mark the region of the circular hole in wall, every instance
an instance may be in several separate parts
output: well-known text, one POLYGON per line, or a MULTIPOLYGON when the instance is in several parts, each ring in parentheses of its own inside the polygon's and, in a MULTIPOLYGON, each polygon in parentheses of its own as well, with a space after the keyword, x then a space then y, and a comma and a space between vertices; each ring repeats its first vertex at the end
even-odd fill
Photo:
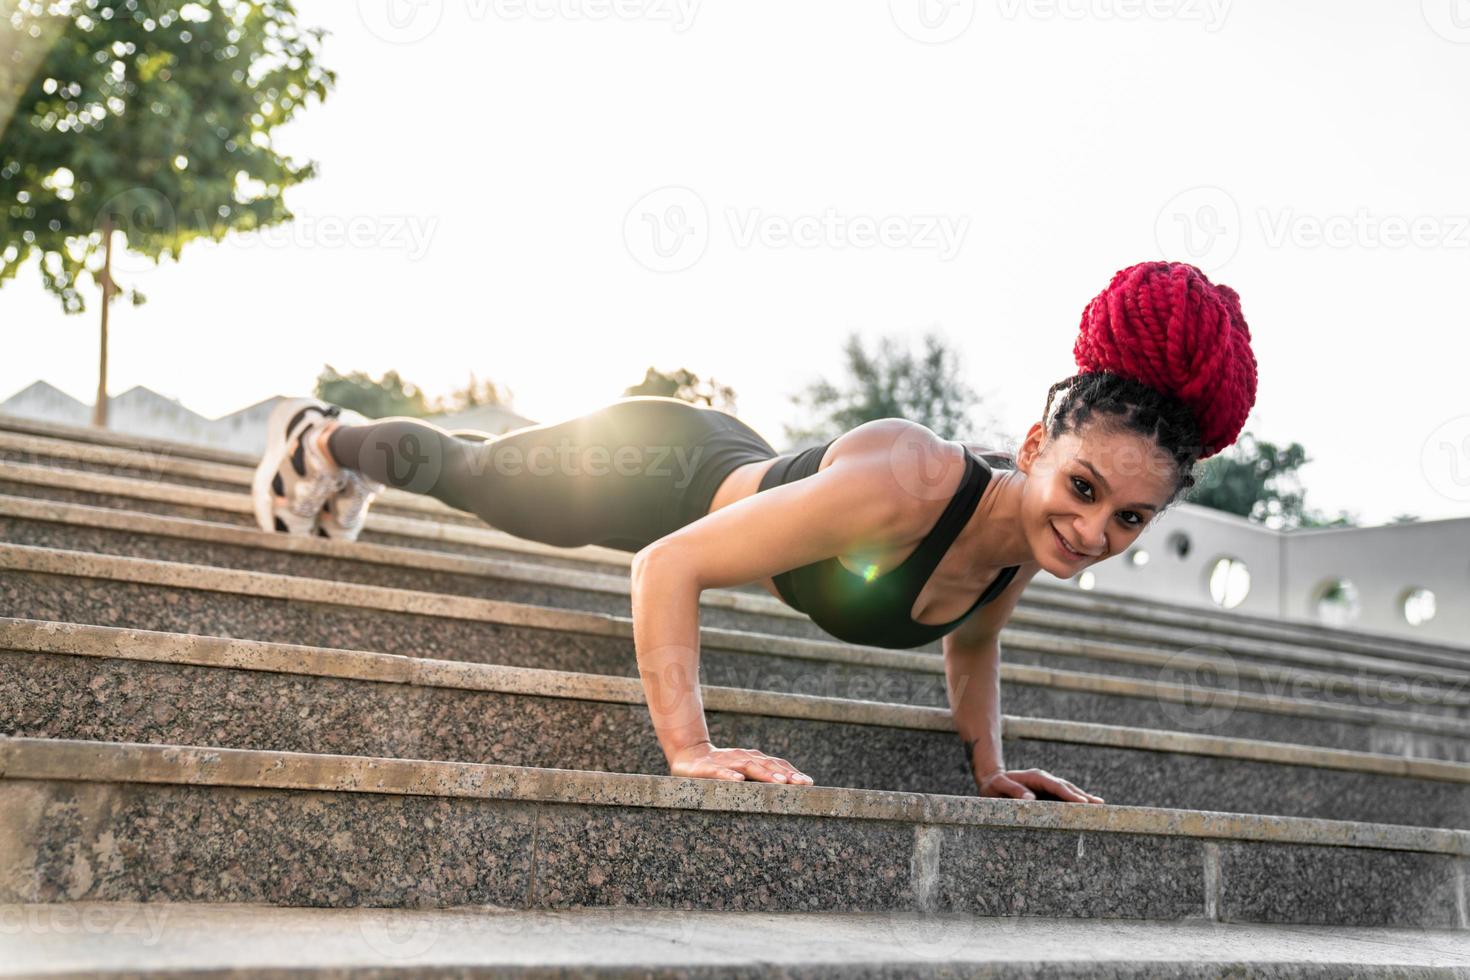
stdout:
POLYGON ((1424 588, 1412 588, 1405 591, 1400 600, 1400 613, 1410 626, 1419 626, 1433 619, 1436 613, 1436 603, 1434 591, 1424 588))
POLYGON ((1095 586, 1095 576, 1093 572, 1089 571, 1085 571, 1076 576, 1074 580, 1080 589, 1087 590, 1093 590, 1095 586))
POLYGON ((1128 552, 1127 559, 1129 564, 1134 567, 1141 567, 1148 564, 1150 556, 1148 551, 1141 549, 1134 549, 1128 552))
POLYGON ((1215 603, 1223 608, 1235 608, 1249 595, 1251 580, 1248 568, 1242 560, 1228 555, 1216 560, 1209 571, 1208 586, 1210 596, 1215 603))
POLYGON ((1337 626, 1346 625, 1356 620, 1361 610, 1360 594, 1354 583, 1346 579, 1332 579, 1322 584, 1317 591, 1315 605, 1318 618, 1326 624, 1337 626))
POLYGON ((1182 560, 1187 557, 1191 549, 1191 542, 1189 536, 1180 530, 1169 535, 1166 541, 1166 550, 1178 559, 1182 560))

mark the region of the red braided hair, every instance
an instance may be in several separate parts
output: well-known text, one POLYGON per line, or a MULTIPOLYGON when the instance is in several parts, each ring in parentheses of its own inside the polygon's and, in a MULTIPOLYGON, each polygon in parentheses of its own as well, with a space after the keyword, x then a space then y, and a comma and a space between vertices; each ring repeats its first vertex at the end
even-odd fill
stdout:
POLYGON ((1256 398, 1257 366, 1237 292, 1224 284, 1214 284, 1197 268, 1186 263, 1158 261, 1140 263, 1117 272, 1110 283, 1085 308, 1073 353, 1080 373, 1109 372, 1144 384, 1180 400, 1191 409, 1201 431, 1202 460, 1234 443, 1256 398))

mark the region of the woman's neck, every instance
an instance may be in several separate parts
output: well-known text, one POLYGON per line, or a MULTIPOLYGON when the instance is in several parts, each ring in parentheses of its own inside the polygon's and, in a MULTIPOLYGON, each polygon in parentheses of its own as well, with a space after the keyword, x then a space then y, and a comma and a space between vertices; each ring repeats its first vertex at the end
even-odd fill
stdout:
POLYGON ((977 571, 990 570, 1035 562, 1035 556, 1026 537, 1021 520, 1021 497, 1027 475, 1016 469, 992 469, 991 478, 978 504, 953 544, 968 558, 967 564, 977 571))

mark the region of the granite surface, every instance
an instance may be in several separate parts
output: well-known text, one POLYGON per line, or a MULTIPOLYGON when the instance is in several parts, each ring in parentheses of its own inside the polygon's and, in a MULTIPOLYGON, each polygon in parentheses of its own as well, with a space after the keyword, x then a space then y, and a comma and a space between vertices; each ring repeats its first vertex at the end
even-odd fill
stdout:
POLYGON ((537 829, 535 905, 550 907, 605 905, 742 910, 885 910, 911 907, 914 898, 910 876, 911 827, 898 822, 710 812, 659 808, 624 808, 551 804, 541 807, 537 829))
MULTIPOLYGON (((1277 694, 1350 706, 1355 705, 1410 712, 1421 715, 1443 715, 1451 718, 1470 719, 1470 706, 1437 703, 1429 701, 1410 703, 1382 697, 1366 698, 1347 691, 1340 693, 1321 686, 1309 685, 1299 689, 1291 680, 1266 680, 1251 671, 1241 670, 1232 675, 1211 675, 1204 672, 1197 672, 1192 682, 1199 687, 1258 694, 1277 694)), ((1160 667, 1154 664, 1132 662, 1120 659, 1109 661, 1104 669, 1097 658, 1077 654, 1003 645, 1001 654, 1008 662, 1077 671, 1104 671, 1114 675, 1154 680, 1159 677, 1160 667)))
POLYGON ((1170 752, 1147 751, 1037 739, 1005 740, 1003 744, 1008 768, 1044 768, 1113 803, 1202 810, 1227 810, 1423 826, 1470 828, 1470 784, 1318 767, 1170 752))
POLYGON ((629 596, 587 589, 538 584, 509 577, 450 572, 431 568, 411 567, 318 554, 276 551, 258 547, 17 518, 0 514, 0 540, 11 543, 196 564, 448 594, 496 599, 630 616, 629 596))
MULTIPOLYGON (((334 555, 280 551, 238 544, 187 539, 0 515, 0 539, 22 544, 79 549, 104 554, 159 557, 179 561, 393 587, 408 587, 451 595, 483 596, 562 608, 627 615, 627 599, 616 592, 522 581, 513 574, 490 576, 353 559, 334 555)), ((1202 712, 1180 704, 1145 696, 1124 696, 1006 680, 1005 710, 1016 714, 1267 739, 1397 755, 1470 761, 1470 738, 1323 718, 1302 717, 1237 707, 1202 712)), ((846 682, 845 695, 866 699, 943 705, 944 697, 936 678, 899 670, 879 679, 871 672, 846 682)), ((705 626, 746 629, 799 624, 820 635, 821 631, 808 621, 706 606, 701 614, 705 626)), ((832 679, 813 676, 804 677, 806 693, 837 695, 832 679)), ((779 689, 780 675, 767 682, 755 680, 745 686, 779 689)), ((1029 652, 1009 643, 1005 659, 1029 652)), ((1108 669, 1112 662, 1092 659, 1091 669, 1108 669)))
POLYGON ((70 488, 38 485, 0 478, 0 493, 17 496, 61 501, 92 506, 120 509, 242 526, 255 527, 254 517, 249 513, 139 498, 119 498, 113 494, 97 493, 70 488))
MULTIPOLYGON (((537 667, 621 676, 638 676, 632 639, 327 604, 48 574, 0 570, 0 609, 27 618, 247 638, 475 662, 537 667)), ((701 680, 708 684, 867 699, 881 693, 882 699, 941 706, 946 703, 943 675, 729 650, 708 642, 701 651, 701 680)))
MULTIPOLYGON (((0 715, 10 735, 438 759, 544 767, 661 774, 668 772, 644 705, 161 663, 46 654, 0 653, 0 715)), ((1213 756, 1007 736, 1003 743, 1008 768, 1044 768, 1115 804, 1287 815, 1437 827, 1470 827, 1470 784, 1213 756)), ((953 732, 706 709, 712 739, 716 744, 748 746, 788 760, 822 785, 974 796, 974 785, 953 732)))
POLYGON ((514 802, 389 795, 162 785, 15 781, 0 781, 0 808, 12 826, 23 828, 2 886, 7 901, 131 900, 256 902, 280 905, 431 907, 464 904, 525 905, 529 895, 536 805, 514 802))
POLYGON ((1204 917, 1203 841, 1187 838, 1164 838, 1147 835, 1041 831, 1028 828, 972 827, 940 827, 937 861, 939 869, 934 895, 936 910, 1010 916, 1027 915, 1087 916, 1100 906, 1119 918, 1163 918, 1204 917))
POLYGON ((1394 652, 1389 639, 1385 649, 1339 649, 1330 640, 1320 645, 1312 640, 1269 638, 1216 630, 1206 617, 1194 622, 1179 622, 1180 612, 1161 621, 1127 619, 1080 609, 1061 609, 1054 603, 1051 608, 1020 607, 1010 621, 1018 626, 1061 637, 1085 632, 1098 641, 1131 643, 1177 651, 1208 651, 1227 655, 1243 669, 1278 664, 1308 670, 1323 670, 1349 676, 1359 675, 1377 684, 1401 683, 1405 691, 1410 680, 1431 689, 1442 687, 1459 692, 1461 702, 1470 690, 1470 673, 1466 669, 1470 647, 1460 650, 1394 652))
POLYGON ((1367 848, 1349 849, 1260 841, 1222 841, 1219 846, 1220 917, 1229 921, 1410 926, 1443 929, 1466 929, 1464 859, 1442 854, 1398 853, 1367 848))
MULTIPOLYGON (((1013 714, 1286 742, 1386 754, 1470 762, 1470 739, 1410 729, 1248 709, 1237 705, 1218 711, 1147 697, 1117 695, 1004 680, 1002 695, 1003 711, 1013 714)), ((1092 672, 1110 671, 1110 665, 1093 663, 1092 672)), ((1002 659, 1013 660, 1011 647, 1006 647, 1002 659)), ((1157 680, 1157 674, 1141 679, 1157 680)))
POLYGON ((632 640, 616 636, 570 633, 499 623, 276 598, 39 573, 4 571, 0 571, 0 602, 7 611, 28 618, 255 639, 475 662, 547 667, 584 672, 637 675, 632 640))
POLYGON ((145 457, 139 456, 136 465, 119 464, 60 457, 53 454, 14 449, 0 448, 0 463, 19 463, 74 470, 80 472, 148 481, 155 483, 215 490, 237 493, 248 492, 248 484, 163 471, 157 467, 150 467, 145 457))
POLYGON ((1 899, 8 901, 118 900, 260 902, 281 905, 429 907, 470 904, 557 908, 629 905, 650 907, 761 910, 888 910, 911 905, 910 828, 902 823, 650 808, 524 803, 514 801, 139 784, 117 785, 6 780, 0 783, 0 812, 23 815, 23 867, 7 874, 1 899))
MULTIPOLYGON (((494 599, 627 616, 631 616, 631 602, 626 590, 620 593, 524 581, 513 577, 454 572, 325 555, 277 551, 251 546, 19 518, 0 514, 0 542, 182 562, 220 567, 494 599)), ((707 605, 701 607, 701 625, 816 639, 831 638, 809 619, 762 614, 707 605)), ((518 556, 517 561, 543 566, 539 556, 518 556)), ((618 577, 625 583, 629 574, 623 569, 618 577)), ((475 557, 486 557, 483 547, 475 557)))
POLYGON ((504 800, 149 784, 109 784, 9 779, 0 781, 0 812, 19 833, 4 845, 3 902, 137 900, 424 908, 469 904, 540 908, 605 906, 758 911, 946 911, 1008 916, 1204 918, 1215 886, 1220 917, 1230 920, 1464 928, 1435 886, 1453 871, 1453 859, 1441 855, 1106 833, 975 826, 917 825, 896 821, 504 800), (1213 887, 1204 871, 1208 847, 1220 848, 1220 879, 1213 887))

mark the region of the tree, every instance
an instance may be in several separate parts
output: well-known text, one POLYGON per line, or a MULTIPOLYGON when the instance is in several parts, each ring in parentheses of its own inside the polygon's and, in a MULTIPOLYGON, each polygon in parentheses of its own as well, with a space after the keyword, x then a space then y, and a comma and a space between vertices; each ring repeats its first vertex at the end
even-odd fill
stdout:
POLYGON ((789 399, 815 416, 802 425, 784 425, 786 437, 792 444, 819 444, 870 420, 897 417, 919 422, 945 439, 974 440, 970 417, 980 397, 963 379, 959 354, 932 331, 923 337, 923 352, 917 356, 899 346, 892 337, 881 337, 876 355, 869 355, 857 333, 852 333, 842 345, 848 379, 840 386, 820 378, 789 399))
POLYGON ((85 311, 83 276, 101 291, 99 381, 93 424, 105 426, 109 305, 122 295, 141 305, 143 294, 113 280, 113 251, 123 248, 159 262, 165 253, 177 262, 184 245, 197 238, 222 239, 230 229, 248 231, 292 219, 281 191, 316 175, 314 162, 297 163, 272 149, 271 133, 315 97, 324 100, 336 77, 316 61, 322 30, 300 30, 291 0, 0 0, 0 11, 13 44, 0 46, 0 285, 12 278, 32 254, 38 254, 41 280, 69 315, 85 311))
POLYGON ((324 365, 324 369, 317 377, 314 390, 315 396, 323 401, 356 411, 369 418, 381 418, 393 416, 423 417, 437 412, 420 388, 403 380, 395 370, 388 371, 378 380, 365 373, 357 370, 343 376, 330 365, 324 365))
POLYGON ((1246 431, 1231 448, 1204 461, 1196 486, 1186 493, 1184 498, 1191 503, 1220 510, 1260 522, 1277 529, 1356 526, 1357 518, 1344 510, 1331 518, 1305 506, 1305 492, 1300 488, 1297 472, 1301 466, 1310 461, 1303 446, 1295 441, 1283 449, 1274 443, 1256 439, 1252 433, 1246 431))
POLYGON ((697 376, 683 367, 667 375, 649 366, 642 382, 624 389, 623 396, 648 395, 670 397, 697 404, 702 404, 722 410, 732 415, 736 414, 736 391, 731 387, 717 382, 713 377, 703 381, 697 376))
POLYGON ((438 400, 438 410, 446 413, 463 411, 481 406, 490 405, 511 408, 513 394, 510 388, 498 385, 491 379, 477 379, 472 371, 466 386, 454 390, 448 396, 438 400))

